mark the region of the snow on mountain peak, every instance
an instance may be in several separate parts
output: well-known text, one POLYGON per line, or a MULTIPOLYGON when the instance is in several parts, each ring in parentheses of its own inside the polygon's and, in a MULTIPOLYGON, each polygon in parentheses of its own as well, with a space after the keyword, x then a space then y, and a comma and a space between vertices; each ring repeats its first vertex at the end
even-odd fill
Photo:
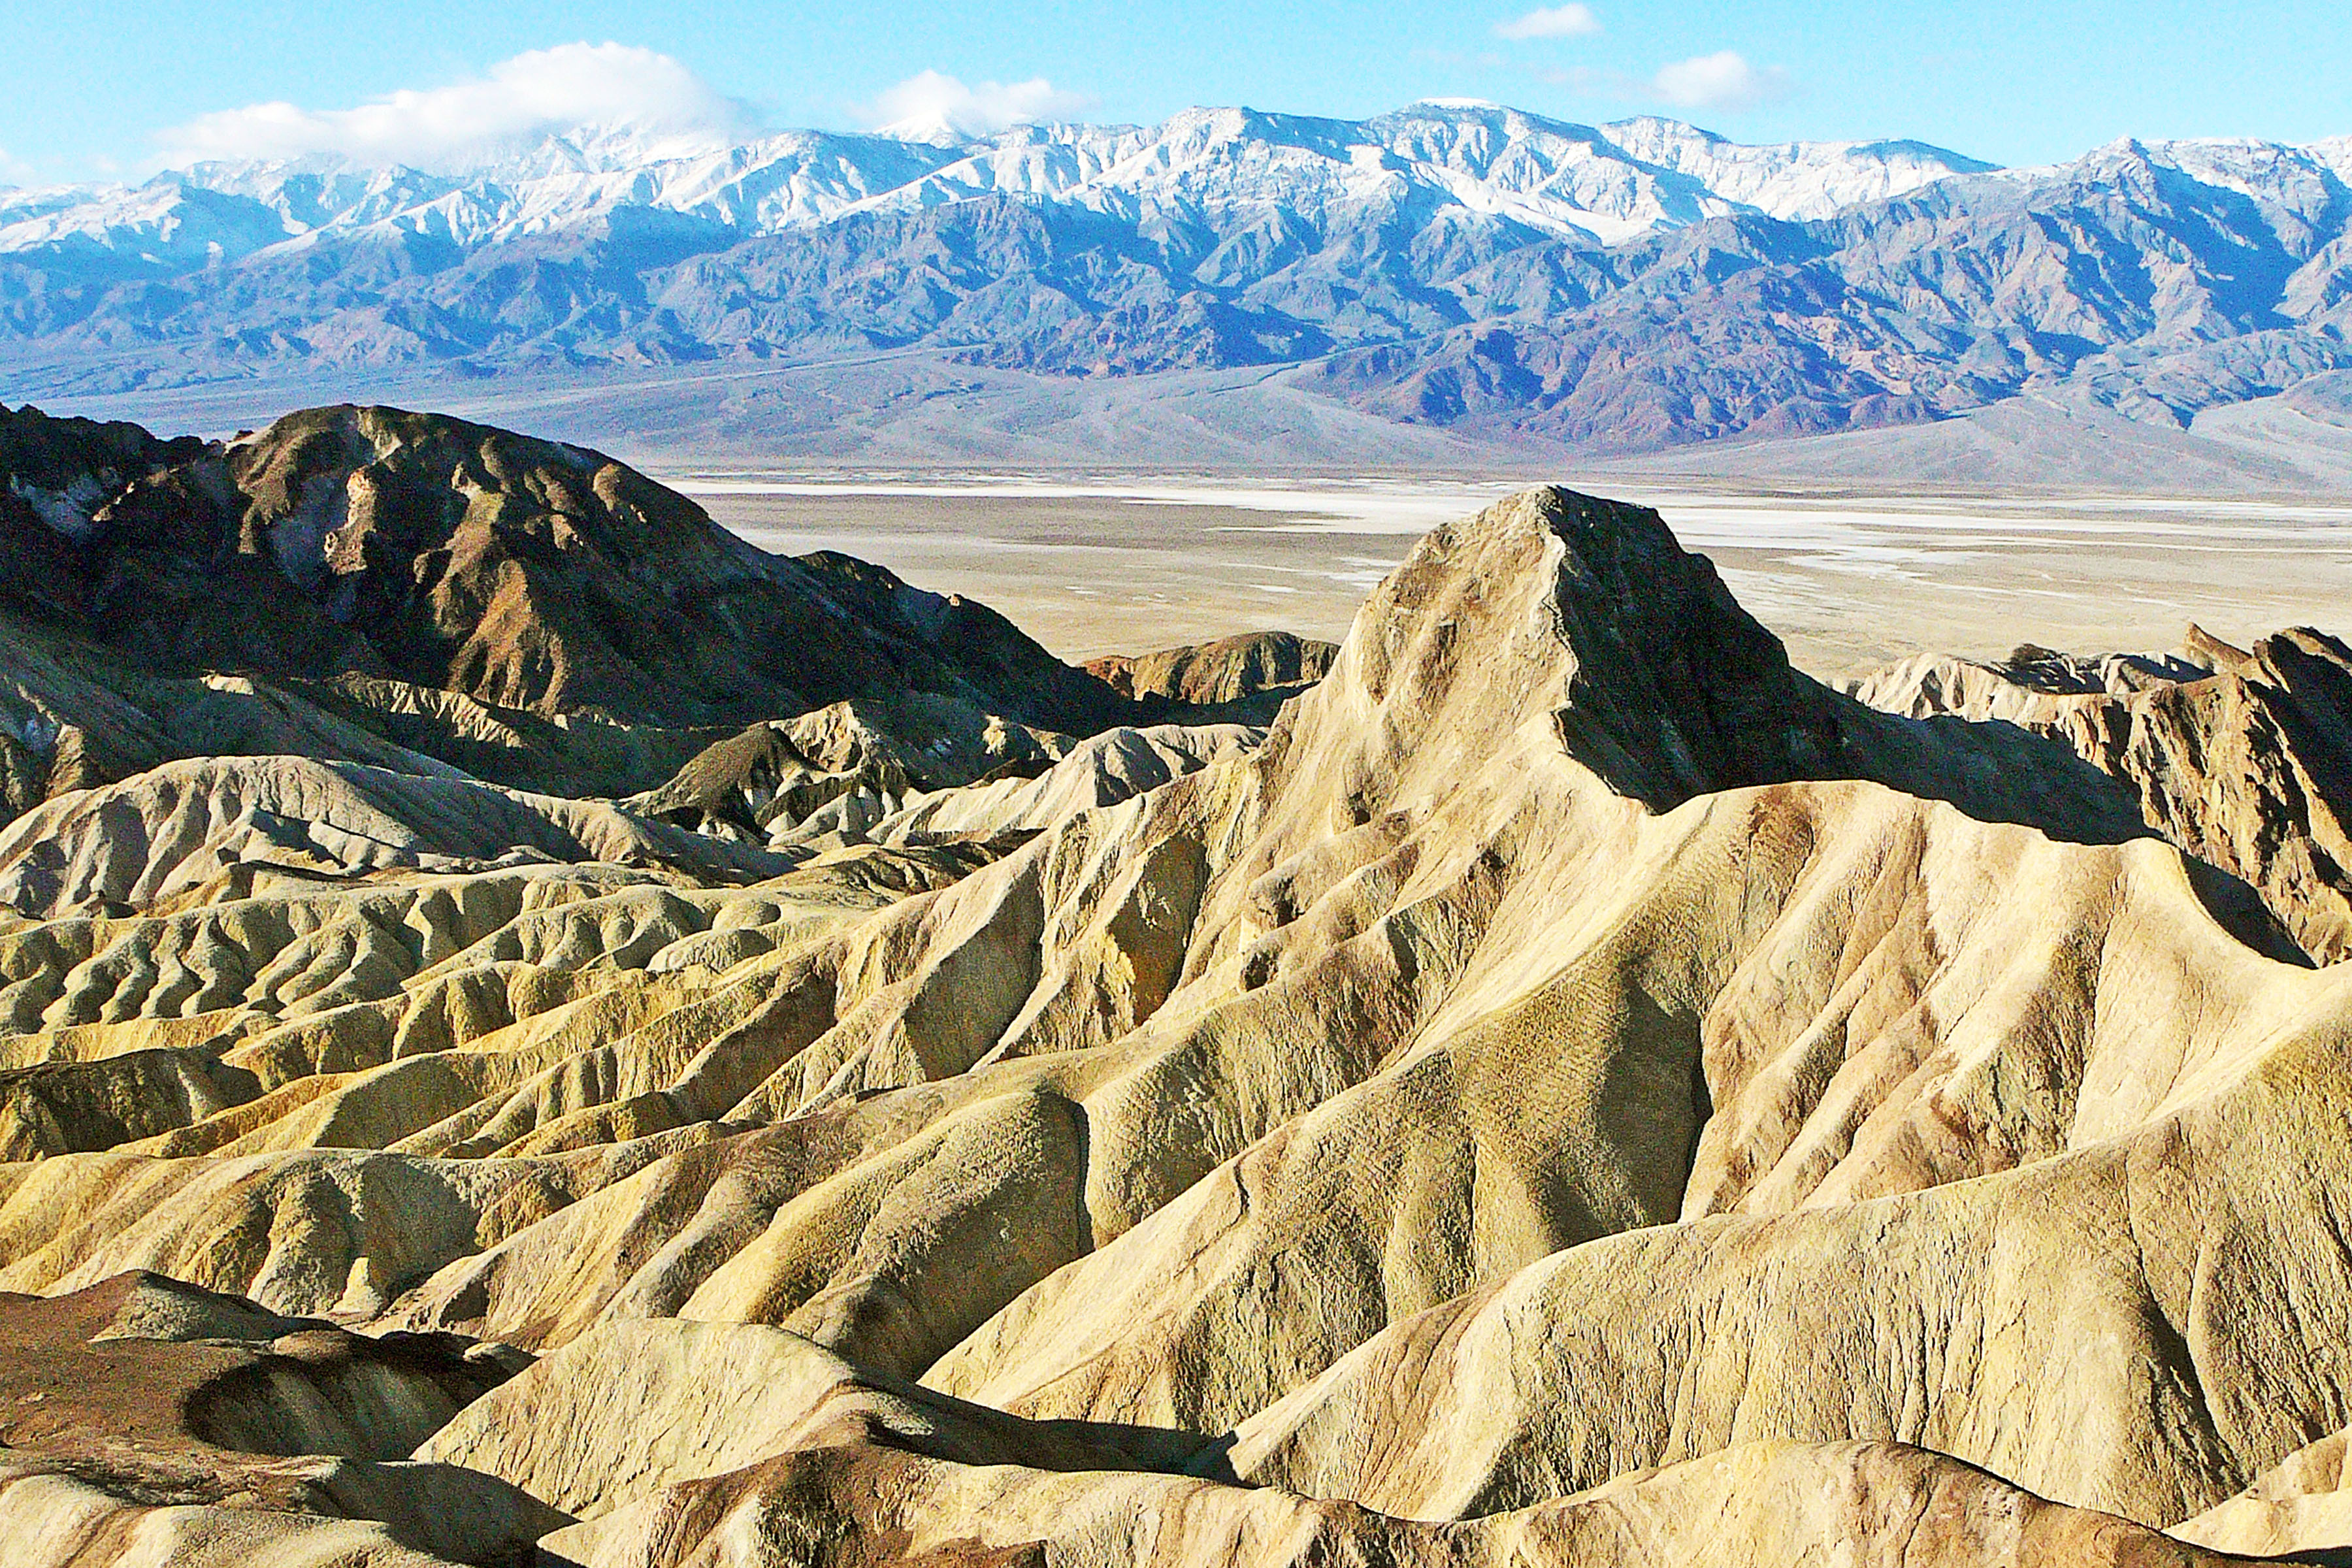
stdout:
POLYGON ((1429 100, 1362 122, 1272 113, 1239 107, 1189 108, 1150 128, 1040 121, 975 134, 971 118, 1058 102, 1038 84, 948 84, 907 107, 937 111, 870 133, 787 132, 750 137, 724 134, 709 121, 637 121, 573 127, 495 140, 426 169, 362 163, 316 150, 270 161, 204 163, 139 185, 0 194, 0 254, 74 246, 165 260, 232 261, 297 237, 390 225, 473 247, 640 207, 696 220, 746 239, 869 209, 912 208, 1003 195, 1116 214, 1172 209, 1279 211, 1311 224, 1341 208, 1448 209, 1585 243, 1614 243, 1651 230, 1737 211, 1810 218, 1987 165, 1915 142, 1738 144, 1679 121, 1647 117, 1594 129, 1475 100, 1429 100))

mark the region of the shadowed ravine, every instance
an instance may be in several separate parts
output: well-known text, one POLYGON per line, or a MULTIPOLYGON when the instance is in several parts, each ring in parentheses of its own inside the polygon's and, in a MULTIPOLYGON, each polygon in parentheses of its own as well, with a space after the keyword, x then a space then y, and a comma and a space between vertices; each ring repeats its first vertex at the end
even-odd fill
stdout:
POLYGON ((0 1529, 27 1563, 1065 1564, 2140 1564, 2352 1548, 2341 1435, 2352 1419, 2352 654, 2307 627, 2239 650, 2194 630, 2165 656, 1915 660, 1836 692, 1802 674, 1654 511, 1542 488, 1431 532, 1372 594, 1338 648, 1271 635, 1070 668, 993 614, 840 556, 774 558, 727 539, 693 503, 593 453, 396 410, 325 409, 225 447, 0 415, 0 729, 12 815, 1 839, 0 1529))

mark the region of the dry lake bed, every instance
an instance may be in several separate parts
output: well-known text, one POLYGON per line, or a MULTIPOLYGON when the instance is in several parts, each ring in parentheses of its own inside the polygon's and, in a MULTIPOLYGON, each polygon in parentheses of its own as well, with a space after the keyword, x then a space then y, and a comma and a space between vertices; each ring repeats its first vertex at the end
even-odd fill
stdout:
MULTIPOLYGON (((2074 651, 2169 647, 2189 620, 2235 642, 2296 623, 2352 634, 2352 500, 1758 494, 1587 478, 1578 487, 1657 507, 1685 544, 1713 556, 1739 601, 1783 637, 1797 662, 1824 678, 1853 672, 1921 648, 1993 656, 2028 640, 2074 651)), ((1151 479, 1003 476, 820 478, 736 473, 666 476, 739 534, 770 551, 838 550, 880 563, 923 587, 971 595, 1005 613, 1066 658, 1143 649, 1268 626, 1338 639, 1368 590, 1430 526, 1478 509, 1513 487, 1460 482, 1151 479)))

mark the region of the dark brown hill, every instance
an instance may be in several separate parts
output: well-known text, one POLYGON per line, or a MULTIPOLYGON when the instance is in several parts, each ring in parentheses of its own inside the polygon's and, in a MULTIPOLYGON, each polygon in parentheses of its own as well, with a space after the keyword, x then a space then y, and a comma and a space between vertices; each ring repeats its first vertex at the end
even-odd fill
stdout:
POLYGON ((442 417, 387 408, 341 406, 303 411, 225 445, 159 440, 134 427, 50 418, 31 408, 0 412, 0 605, 172 671, 238 670, 271 677, 385 676, 541 714, 583 711, 660 725, 737 723, 875 692, 932 691, 1058 731, 1099 729, 1129 707, 1098 680, 1064 665, 992 610, 908 586, 884 569, 832 554, 798 560, 768 555, 724 532, 695 502, 597 453, 442 417))

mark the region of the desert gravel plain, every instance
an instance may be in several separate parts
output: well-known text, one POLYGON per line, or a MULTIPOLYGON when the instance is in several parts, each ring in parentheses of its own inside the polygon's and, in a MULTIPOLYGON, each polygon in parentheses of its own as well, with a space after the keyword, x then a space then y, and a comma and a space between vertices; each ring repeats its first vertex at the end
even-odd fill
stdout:
MULTIPOLYGON (((2240 643, 2287 624, 2340 625, 2352 617, 2352 499, 1879 494, 1858 490, 1784 490, 1567 471, 1549 479, 1659 509, 1685 545, 1712 556, 1737 596, 1781 637, 1797 666, 1822 679, 1848 676, 1926 648, 1982 658, 2005 654, 2022 640, 2077 652, 2172 647, 2189 621, 2240 643)), ((736 533, 771 552, 833 549, 884 563, 907 579, 993 605, 1066 659, 1132 650, 1139 635, 1174 645, 1274 626, 1338 641, 1368 592, 1428 529, 1494 502, 1517 484, 1391 479, 1085 477, 995 474, 821 476, 737 472, 667 476, 736 533)))

